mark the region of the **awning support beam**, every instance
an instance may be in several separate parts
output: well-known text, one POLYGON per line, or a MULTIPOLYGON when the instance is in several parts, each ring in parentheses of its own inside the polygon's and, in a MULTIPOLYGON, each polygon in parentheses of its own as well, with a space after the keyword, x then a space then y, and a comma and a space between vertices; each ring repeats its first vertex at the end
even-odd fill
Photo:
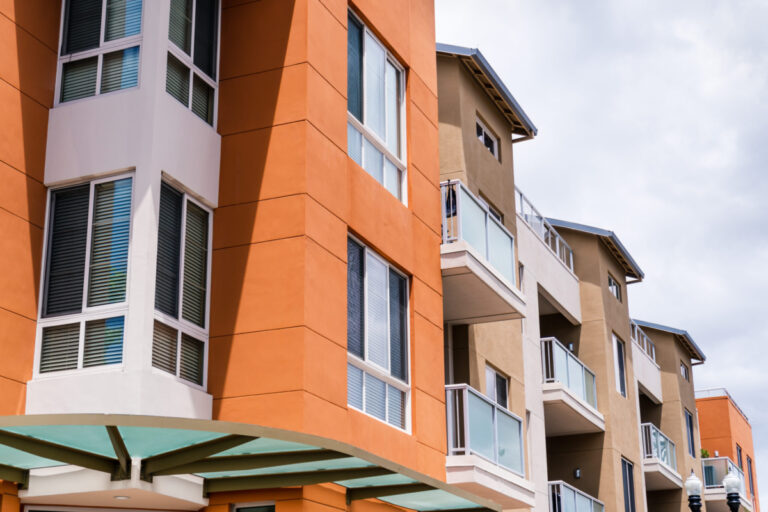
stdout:
POLYGON ((194 462, 257 439, 256 437, 237 435, 228 435, 216 439, 156 455, 143 460, 141 466, 141 479, 151 482, 153 475, 160 471, 194 462))
POLYGON ((116 426, 105 426, 106 429, 119 464, 119 470, 117 474, 113 474, 112 480, 119 480, 130 479, 131 463, 131 458, 120 433, 116 426))
POLYGON ((313 462, 346 458, 352 456, 331 450, 314 450, 283 452, 248 455, 224 456, 212 457, 153 472, 154 476, 182 474, 205 473, 255 469, 313 462))
POLYGON ((224 492, 255 489, 261 489, 310 485, 380 476, 391 474, 391 471, 380 467, 364 467, 358 468, 313 471, 304 472, 268 474, 240 477, 206 479, 204 485, 204 495, 214 492, 224 492))
POLYGON ((8 481, 17 483, 21 489, 27 488, 29 476, 29 470, 19 468, 0 464, 0 480, 8 481))
POLYGON ((427 484, 417 483, 410 484, 375 486, 355 488, 347 488, 346 494, 347 505, 356 500, 372 498, 378 498, 434 490, 434 487, 427 484))

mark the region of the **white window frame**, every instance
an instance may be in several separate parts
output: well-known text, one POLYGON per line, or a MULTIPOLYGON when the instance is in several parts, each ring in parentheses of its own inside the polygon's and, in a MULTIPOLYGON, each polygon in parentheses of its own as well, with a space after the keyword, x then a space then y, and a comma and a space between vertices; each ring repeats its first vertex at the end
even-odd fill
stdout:
POLYGON ((628 395, 627 370, 626 343, 614 333, 612 334, 614 358, 614 372, 615 376, 616 390, 622 397, 626 398, 628 395), (622 343, 623 371, 623 375, 621 375, 619 364, 618 344, 622 343), (622 392, 622 382, 624 390, 622 392))
POLYGON ((276 507, 276 501, 260 501, 258 502, 253 502, 237 503, 232 505, 233 512, 237 512, 242 509, 246 508, 257 507, 265 507, 269 506, 276 507))
MULTIPOLYGON (((400 95, 398 109, 401 123, 398 127, 401 156, 397 156, 388 149, 385 142, 373 130, 369 128, 348 111, 348 122, 354 126, 362 135, 363 139, 367 139, 371 143, 388 159, 394 164, 401 173, 400 188, 401 203, 408 205, 407 139, 406 99, 406 90, 405 69, 396 58, 374 33, 370 30, 366 24, 353 10, 349 9, 348 13, 358 21, 362 27, 362 46, 363 50, 361 75, 362 93, 362 114, 363 120, 367 119, 366 104, 367 90, 365 77, 366 47, 366 33, 385 51, 385 59, 399 71, 400 81, 399 85, 400 95)), ((387 126, 387 111, 385 107, 384 114, 384 125, 387 126)))
MULTIPOLYGON (((363 259, 365 263, 369 254, 387 267, 403 277, 406 285, 405 290, 406 304, 405 327, 406 334, 405 347, 405 353, 407 357, 407 382, 391 375, 391 371, 366 358, 369 353, 368 346, 368 332, 369 322, 365 321, 363 334, 364 354, 365 360, 347 350, 347 362, 355 367, 404 393, 405 429, 386 421, 389 415, 389 400, 385 400, 385 419, 383 420, 365 411, 365 379, 363 375, 362 397, 363 407, 360 409, 348 403, 348 407, 358 411, 391 427, 409 434, 411 433, 411 377, 412 365, 410 347, 410 282, 407 276, 357 238, 348 233, 349 238, 364 248, 363 259)), ((390 324, 389 320, 391 314, 389 300, 389 293, 387 293, 387 316, 388 364, 391 369, 390 324)), ((367 316, 368 276, 367 267, 364 263, 363 295, 365 319, 367 316)), ((389 292, 389 282, 387 278, 387 292, 389 292)))
POLYGON ((612 274, 608 273, 608 288, 611 294, 621 303, 622 301, 622 288, 620 282, 615 278, 614 278, 612 274))
MULTIPOLYGON (((176 373, 172 374, 153 365, 150 357, 150 367, 154 373, 175 379, 180 382, 200 390, 206 391, 208 379, 210 314, 213 214, 213 210, 193 196, 186 187, 181 186, 177 181, 171 179, 164 175, 162 181, 178 192, 182 194, 182 204, 180 234, 180 251, 178 297, 178 318, 174 318, 156 309, 153 304, 154 319, 167 326, 177 331, 176 360, 176 373), (208 213, 208 242, 206 268, 206 289, 204 327, 199 326, 183 318, 182 314, 184 286, 186 227, 187 201, 191 202, 208 213), (180 377, 181 342, 182 334, 186 334, 203 343, 204 357, 202 386, 196 383, 180 377)), ((155 232, 159 234, 159 215, 155 232)), ((158 195, 158 212, 159 208, 159 193, 158 195)))
POLYGON ((695 445, 695 437, 694 416, 687 408, 683 408, 684 416, 684 421, 686 433, 686 440, 688 447, 687 453, 692 457, 696 458, 695 445), (690 417, 690 424, 687 422, 690 417))
POLYGON ((87 307, 90 266, 95 185, 131 177, 131 200, 129 228, 129 240, 132 239, 132 234, 136 202, 135 195, 135 173, 132 171, 91 180, 86 180, 50 188, 47 194, 43 249, 43 261, 39 289, 38 319, 36 328, 33 379, 57 378, 64 375, 90 373, 99 373, 107 371, 120 371, 124 364, 128 304, 130 300, 130 281, 133 244, 129 241, 127 258, 125 301, 118 303, 87 307), (43 317, 43 307, 45 303, 48 263, 48 256, 52 214, 51 205, 52 196, 55 191, 85 184, 89 183, 89 202, 84 267, 82 312, 43 317), (124 316, 123 345, 122 363, 83 368, 85 330, 85 322, 110 318, 124 316), (40 372, 43 330, 46 328, 79 323, 79 336, 78 361, 76 369, 47 372, 40 372))
POLYGON ((485 369, 486 389, 485 396, 490 399, 496 404, 509 410, 509 387, 510 379, 490 365, 486 364, 485 369), (505 381, 506 385, 506 403, 502 404, 498 404, 497 397, 496 378, 499 377, 505 381), (491 389, 488 389, 488 380, 491 373, 493 377, 493 395, 490 394, 491 389))
POLYGON ((690 371, 689 367, 685 363, 685 362, 681 360, 680 363, 680 369, 681 375, 685 381, 690 382, 690 371))
POLYGON ((500 141, 499 137, 495 135, 493 131, 489 129, 485 122, 484 123, 478 114, 475 119, 476 119, 476 125, 475 130, 479 125, 483 133, 491 137, 494 141, 494 149, 490 150, 485 146, 485 142, 476 136, 477 140, 481 143, 483 148, 491 153, 496 159, 500 161, 499 154, 499 145, 500 141))
POLYGON ((106 11, 107 0, 101 0, 102 4, 101 22, 99 46, 88 50, 66 55, 62 55, 64 40, 64 31, 66 20, 66 14, 67 0, 61 2, 59 45, 57 54, 58 58, 55 86, 54 106, 75 104, 82 101, 86 101, 100 96, 116 94, 141 88, 141 63, 143 48, 143 40, 145 17, 145 4, 148 0, 142 0, 140 30, 138 34, 110 41, 105 41, 106 11), (137 85, 132 87, 104 93, 100 93, 104 55, 116 51, 123 50, 139 46, 139 61, 137 75, 137 85), (97 56, 96 82, 94 95, 69 101, 61 102, 61 89, 64 64, 85 59, 93 56, 97 56))
MULTIPOLYGON (((194 53, 196 8, 197 0, 192 0, 192 12, 190 32, 190 54, 186 54, 183 49, 179 48, 168 36, 166 30, 167 52, 171 54, 189 69, 189 88, 187 102, 185 106, 187 110, 191 111, 192 107, 192 101, 194 76, 197 76, 213 89, 213 102, 212 123, 210 124, 195 114, 196 118, 205 123, 206 126, 217 128, 218 115, 218 81, 220 77, 221 20, 222 16, 222 6, 223 0, 218 0, 218 7, 216 35, 216 70, 215 72, 216 80, 212 79, 194 64, 194 53)), ((164 90, 168 75, 167 57, 166 62, 163 86, 164 90)), ((171 97, 178 102, 175 97, 171 97)))

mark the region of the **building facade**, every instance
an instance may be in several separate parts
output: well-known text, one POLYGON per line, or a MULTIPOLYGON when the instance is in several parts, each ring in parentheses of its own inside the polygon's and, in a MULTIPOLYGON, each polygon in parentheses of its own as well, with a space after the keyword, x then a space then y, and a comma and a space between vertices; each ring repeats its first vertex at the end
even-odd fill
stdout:
POLYGON ((627 285, 645 276, 613 232, 544 217, 515 185, 514 145, 535 138, 538 129, 479 50, 436 44, 432 0, 11 0, 0 3, 0 230, 0 416, 0 512, 62 512, 101 509, 273 512, 348 510, 353 512, 636 511, 686 510, 682 481, 692 471, 704 479, 691 369, 705 358, 686 331, 630 319, 627 285))

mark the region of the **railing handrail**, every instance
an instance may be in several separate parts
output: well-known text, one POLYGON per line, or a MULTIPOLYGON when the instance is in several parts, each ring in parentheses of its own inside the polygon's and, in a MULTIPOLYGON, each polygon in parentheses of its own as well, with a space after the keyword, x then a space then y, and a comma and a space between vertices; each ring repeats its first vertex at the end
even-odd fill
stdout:
POLYGON ((631 329, 631 339, 656 363, 656 347, 653 341, 642 329, 637 323, 630 319, 631 329), (642 341, 637 339, 636 332, 642 336, 642 341))
MULTIPOLYGON (((702 458, 702 472, 707 462, 715 462, 724 461, 726 464, 726 470, 723 476, 727 475, 731 469, 735 469, 740 478, 742 496, 746 499, 747 495, 745 474, 742 469, 727 456, 721 456, 717 457, 702 458)), ((718 480, 714 485, 707 485, 706 480, 706 474, 705 472, 704 484, 705 488, 716 488, 723 487, 722 480, 718 480)))
MULTIPOLYGON (((503 223, 498 220, 495 216, 491 214, 489 207, 486 202, 477 197, 461 180, 455 179, 453 180, 444 181, 440 183, 441 188, 457 184, 473 199, 474 199, 483 210, 492 222, 493 222, 505 232, 510 238, 514 239, 514 235, 506 228, 503 223)), ((444 203, 442 208, 445 208, 444 203)))
POLYGON ((747 421, 749 421, 747 416, 726 388, 711 388, 699 390, 695 390, 695 398, 712 398, 727 397, 731 402, 747 421))
POLYGON ((473 394, 495 408, 504 414, 522 422, 522 418, 505 407, 502 406, 468 384, 464 383, 460 384, 455 384, 445 385, 445 390, 455 390, 466 389, 473 394))
POLYGON ((515 185, 515 191, 517 195, 517 213, 533 230, 545 243, 550 250, 573 272, 574 271, 573 262, 573 250, 567 242, 536 208, 524 193, 515 185), (565 261, 561 255, 554 249, 550 245, 549 241, 544 238, 534 227, 529 221, 523 208, 524 204, 528 206, 533 213, 540 219, 547 231, 555 236, 557 248, 563 247, 568 255, 568 261, 565 261))
POLYGON ((651 442, 652 444, 650 452, 650 456, 658 459, 663 463, 671 467, 677 472, 676 447, 676 443, 673 441, 652 423, 648 422, 641 424, 641 429, 648 429, 657 432, 659 436, 665 439, 671 448, 668 452, 668 456, 670 460, 671 464, 666 464, 668 463, 660 458, 661 453, 653 453, 658 451, 658 447, 654 445, 650 439, 647 439, 645 435, 643 435, 644 452, 645 458, 649 458, 648 446, 645 446, 646 441, 651 442))
POLYGON ((555 337, 545 337, 540 339, 541 342, 549 341, 553 341, 567 352, 567 354, 574 358, 581 366, 591 374, 596 377, 596 373, 593 371, 585 364, 574 354, 561 342, 555 337))
POLYGON ((589 499, 593 502, 599 503, 600 505, 604 507, 604 502, 588 494, 573 486, 562 480, 557 480, 553 481, 548 482, 549 487, 557 485, 566 487, 572 490, 576 493, 585 497, 589 499))

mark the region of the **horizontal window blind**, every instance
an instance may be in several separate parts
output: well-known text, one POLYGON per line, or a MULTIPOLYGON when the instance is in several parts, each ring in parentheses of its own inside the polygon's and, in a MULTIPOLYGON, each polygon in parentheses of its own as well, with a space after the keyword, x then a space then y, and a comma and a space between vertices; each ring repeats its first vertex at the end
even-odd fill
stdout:
POLYGON ((365 322, 364 303, 364 248, 351 239, 348 239, 348 321, 348 351, 363 359, 364 355, 364 326, 365 322))
POLYGON ((389 321, 391 374, 395 377, 407 382, 407 369, 408 365, 406 321, 407 309, 406 284, 406 280, 394 271, 390 270, 389 277, 389 304, 390 316, 389 321))
POLYGON ((138 82, 139 58, 139 46, 134 47, 105 54, 103 58, 102 68, 101 93, 105 93, 137 86, 138 82))
POLYGON ((167 59, 167 67, 166 90, 169 94, 186 106, 189 106, 189 89, 190 85, 189 80, 189 69, 178 59, 169 53, 167 59))
POLYGON ((132 178, 100 183, 95 186, 95 197, 94 201, 88 294, 88 306, 94 306, 121 302, 125 301, 131 207, 132 178))
POLYGON ((348 88, 348 111, 354 115, 358 120, 363 121, 363 111, 362 107, 363 85, 362 75, 363 63, 363 40, 362 36, 363 32, 363 27, 351 13, 348 17, 348 88))
POLYGON ((205 326, 207 274, 208 240, 208 213, 190 201, 187 201, 186 227, 184 251, 183 295, 182 302, 182 318, 204 328, 205 326))
POLYGON ((190 54, 191 48, 192 5, 192 0, 171 0, 169 27, 169 39, 187 54, 190 54))
POLYGON ((180 357, 179 376, 184 379, 195 383, 199 385, 203 385, 204 359, 204 343, 186 334, 182 333, 181 340, 181 350, 180 357))
POLYGON ((92 57, 71 62, 64 63, 62 67, 61 86, 60 101, 63 102, 71 101, 95 95, 96 91, 98 56, 92 57))
POLYGON ((203 80, 195 74, 193 78, 192 101, 191 110, 202 119, 209 124, 213 125, 214 90, 203 80))
POLYGON ((123 316, 118 317, 96 320, 86 322, 85 333, 83 361, 83 367, 90 367, 122 363, 124 320, 123 316))
POLYGON ((89 200, 89 184, 52 191, 51 196, 51 217, 49 221, 49 229, 47 266, 43 317, 61 314, 78 313, 82 310, 89 200))
POLYGON ((110 41, 139 34, 141 29, 142 0, 107 0, 105 31, 105 41, 110 41))
POLYGON ((348 404, 358 409, 363 410, 364 405, 363 402, 363 371, 355 366, 348 364, 348 404))
POLYGON ((161 186, 159 217, 157 267, 156 276, 155 303, 156 309, 174 318, 178 318, 178 303, 181 239, 183 195, 164 181, 161 186))
POLYGON ((43 329, 42 334, 40 364, 40 372, 45 373, 49 372, 76 369, 78 364, 80 323, 71 324, 48 327, 43 329))
POLYGON ((64 43, 62 47, 62 56, 98 47, 100 43, 102 0, 67 0, 65 12, 64 43))
POLYGON ((194 51, 194 57, 193 61, 196 66, 212 79, 215 79, 217 46, 216 39, 218 24, 218 0, 196 0, 195 12, 194 51))
POLYGON ((152 355, 152 366, 158 368, 176 376, 177 362, 178 338, 178 331, 160 322, 156 321, 154 323, 152 355))

